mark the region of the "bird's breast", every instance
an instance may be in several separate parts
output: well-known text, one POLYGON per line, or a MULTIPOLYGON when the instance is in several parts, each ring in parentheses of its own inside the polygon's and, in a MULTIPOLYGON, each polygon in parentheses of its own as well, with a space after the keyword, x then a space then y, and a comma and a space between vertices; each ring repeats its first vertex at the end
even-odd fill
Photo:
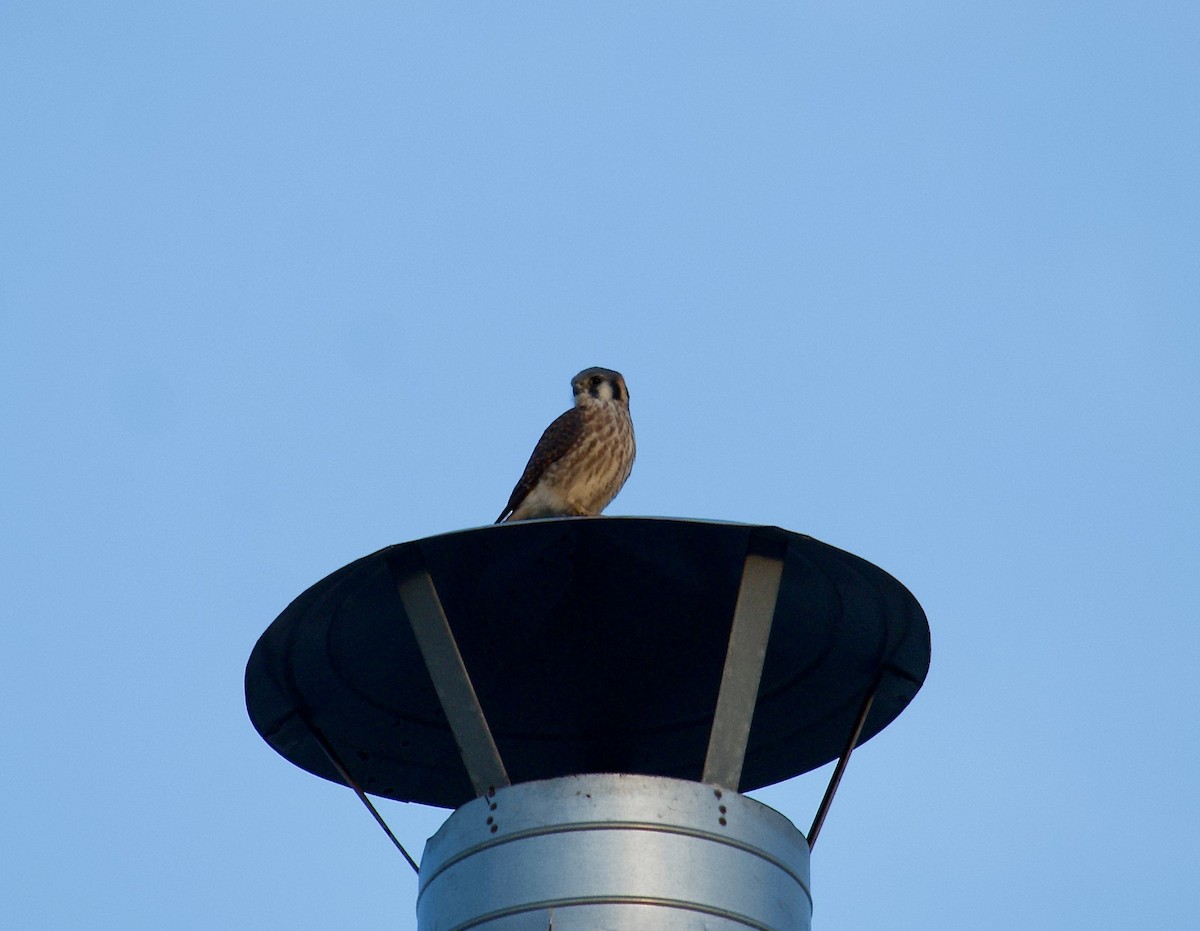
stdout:
POLYGON ((616 495, 630 474, 635 454, 635 444, 632 423, 627 410, 621 404, 592 404, 584 409, 584 429, 580 438, 573 448, 556 463, 552 475, 546 475, 576 508, 585 513, 599 513, 616 495))

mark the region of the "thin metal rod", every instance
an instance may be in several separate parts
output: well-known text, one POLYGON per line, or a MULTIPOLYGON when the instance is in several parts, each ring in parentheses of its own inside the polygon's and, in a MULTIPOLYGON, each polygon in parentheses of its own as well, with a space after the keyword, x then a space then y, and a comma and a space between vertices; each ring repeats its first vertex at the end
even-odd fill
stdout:
POLYGON ((344 782, 352 789, 411 867, 419 876, 419 866, 397 838, 363 790, 349 773, 324 736, 311 722, 306 720, 309 729, 344 782))
POLYGON ((818 835, 822 827, 852 752, 857 745, 867 718, 879 688, 879 682, 876 682, 864 701, 855 723, 852 733, 836 765, 807 837, 810 850, 814 847, 818 835))
POLYGON ((745 559, 731 627, 726 657, 701 781, 738 791, 783 569, 783 560, 749 552, 745 559))
POLYGON ((427 571, 420 569, 401 576, 397 582, 397 590, 476 795, 483 796, 493 789, 511 784, 432 579, 427 571))

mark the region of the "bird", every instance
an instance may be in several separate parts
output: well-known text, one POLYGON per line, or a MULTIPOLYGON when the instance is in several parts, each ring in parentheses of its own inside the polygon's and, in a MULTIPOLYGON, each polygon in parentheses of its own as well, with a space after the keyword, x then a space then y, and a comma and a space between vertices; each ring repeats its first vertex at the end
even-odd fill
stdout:
POLYGON ((575 405, 555 419, 543 433, 496 523, 559 516, 597 516, 613 500, 630 475, 636 452, 634 433, 629 406, 629 395, 623 375, 603 367, 591 367, 580 372, 571 381, 575 405))

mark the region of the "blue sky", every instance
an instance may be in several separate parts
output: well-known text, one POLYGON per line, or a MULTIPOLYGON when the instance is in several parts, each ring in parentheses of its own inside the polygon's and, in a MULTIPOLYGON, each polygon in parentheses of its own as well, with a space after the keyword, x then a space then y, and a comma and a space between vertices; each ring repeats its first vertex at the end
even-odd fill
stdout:
MULTIPOLYGON (((569 377, 590 364, 620 369, 630 385, 640 460, 610 512, 774 523, 853 551, 897 575, 924 604, 934 636, 931 676, 907 713, 856 754, 813 858, 817 929, 1193 928, 1200 919, 1200 737, 1195 706, 1200 630, 1200 121, 1200 14, 1191 3, 530 4, 6 3, 0 10, 0 452, 3 619, 0 623, 0 913, 12 928, 414 928, 415 879, 352 795, 286 764, 256 736, 245 714, 240 677, 255 638, 296 594, 335 568, 381 546, 494 520, 542 428, 569 404, 569 377)), ((756 794, 806 828, 829 774, 822 770, 756 794)), ((445 813, 387 802, 383 814, 415 853, 445 813)))

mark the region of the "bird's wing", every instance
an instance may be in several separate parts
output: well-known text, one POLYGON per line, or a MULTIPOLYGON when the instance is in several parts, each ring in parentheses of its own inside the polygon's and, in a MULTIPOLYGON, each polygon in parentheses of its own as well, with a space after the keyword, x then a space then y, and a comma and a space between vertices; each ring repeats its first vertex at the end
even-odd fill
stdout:
POLYGON ((515 510, 534 487, 548 466, 562 457, 581 436, 584 429, 584 419, 580 408, 572 408, 555 419, 544 431, 509 499, 508 503, 496 523, 502 522, 515 510))

